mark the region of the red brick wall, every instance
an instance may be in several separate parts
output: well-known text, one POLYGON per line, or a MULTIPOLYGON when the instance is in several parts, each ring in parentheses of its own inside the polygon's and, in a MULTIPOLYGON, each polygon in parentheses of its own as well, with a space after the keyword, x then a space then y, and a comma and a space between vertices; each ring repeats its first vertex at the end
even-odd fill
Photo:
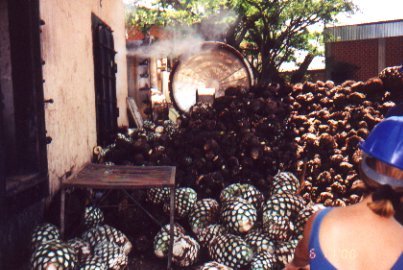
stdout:
POLYGON ((394 66, 399 65, 403 63, 403 36, 399 37, 394 37, 386 39, 385 50, 386 54, 385 61, 386 66, 394 66))
POLYGON ((378 39, 372 39, 368 40, 351 41, 337 42, 328 44, 330 49, 330 53, 328 56, 333 58, 334 61, 337 61, 349 63, 355 65, 359 68, 355 74, 351 79, 364 81, 378 74, 378 39))

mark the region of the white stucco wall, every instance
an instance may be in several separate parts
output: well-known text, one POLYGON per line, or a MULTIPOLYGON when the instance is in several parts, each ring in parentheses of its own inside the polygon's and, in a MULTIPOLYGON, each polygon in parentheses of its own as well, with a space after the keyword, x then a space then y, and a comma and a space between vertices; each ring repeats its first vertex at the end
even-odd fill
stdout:
POLYGON ((48 163, 51 193, 55 193, 61 182, 69 175, 76 172, 86 163, 91 160, 93 147, 96 146, 96 124, 93 49, 91 23, 92 12, 112 28, 117 53, 115 60, 118 66, 116 77, 117 98, 120 115, 118 121, 118 126, 127 125, 126 103, 127 91, 127 72, 125 38, 124 6, 121 0, 40 0, 40 7, 41 18, 46 22, 42 27, 41 41, 42 51, 42 57, 45 62, 43 69, 45 99, 53 99, 55 103, 46 105, 45 112, 47 135, 52 137, 52 143, 48 145, 48 163))

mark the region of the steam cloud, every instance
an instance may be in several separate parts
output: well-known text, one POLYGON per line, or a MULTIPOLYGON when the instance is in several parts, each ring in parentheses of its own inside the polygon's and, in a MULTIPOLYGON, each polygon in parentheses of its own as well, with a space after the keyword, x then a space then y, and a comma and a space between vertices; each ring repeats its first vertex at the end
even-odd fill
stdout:
POLYGON ((190 27, 181 29, 174 29, 167 27, 163 30, 168 33, 172 33, 172 37, 168 39, 158 40, 152 43, 152 36, 149 45, 145 45, 149 42, 145 40, 146 44, 137 48, 133 49, 128 49, 128 55, 136 56, 144 58, 149 58, 154 57, 159 58, 166 57, 170 57, 174 58, 185 55, 190 55, 199 52, 204 41, 203 37, 190 27))
POLYGON ((142 46, 127 49, 128 55, 141 57, 144 58, 151 58, 153 57, 158 58, 169 57, 173 58, 182 57, 186 57, 200 52, 204 41, 209 40, 213 40, 220 41, 224 40, 225 34, 230 26, 231 18, 234 18, 235 13, 231 11, 224 11, 206 18, 199 24, 194 27, 189 26, 171 27, 167 27, 162 31, 165 31, 172 34, 170 38, 159 40, 152 42, 153 36, 149 40, 145 40, 142 46))

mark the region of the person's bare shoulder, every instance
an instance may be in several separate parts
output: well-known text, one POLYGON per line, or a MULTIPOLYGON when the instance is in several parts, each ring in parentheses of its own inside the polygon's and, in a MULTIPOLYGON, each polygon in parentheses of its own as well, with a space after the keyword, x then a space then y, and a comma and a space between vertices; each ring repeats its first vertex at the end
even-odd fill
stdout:
POLYGON ((402 226, 398 222, 391 219, 389 221, 385 218, 378 216, 370 211, 365 211, 362 207, 355 205, 351 206, 343 207, 337 207, 332 209, 324 219, 322 223, 323 228, 329 233, 333 233, 335 235, 348 235, 357 228, 360 228, 360 231, 366 231, 369 233, 375 233, 379 230, 383 231, 383 232, 387 231, 394 235, 395 239, 403 239, 403 233, 402 226))
POLYGON ((348 206, 346 207, 336 207, 331 210, 326 217, 326 220, 330 223, 335 224, 339 224, 347 222, 357 218, 360 218, 360 211, 354 206, 348 206))
POLYGON ((350 230, 347 228, 351 226, 349 226, 357 223, 359 213, 357 213, 355 209, 350 207, 334 207, 324 218, 321 227, 329 234, 337 235, 342 234, 345 229, 350 230))

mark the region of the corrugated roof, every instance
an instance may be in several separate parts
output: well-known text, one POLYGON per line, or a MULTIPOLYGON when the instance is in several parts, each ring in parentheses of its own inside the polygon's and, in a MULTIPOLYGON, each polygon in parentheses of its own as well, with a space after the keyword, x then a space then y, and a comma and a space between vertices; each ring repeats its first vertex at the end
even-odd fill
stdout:
POLYGON ((403 36, 403 18, 402 20, 398 20, 378 22, 344 26, 328 27, 325 28, 325 35, 327 42, 349 41, 358 40, 371 39, 392 37, 403 36))

